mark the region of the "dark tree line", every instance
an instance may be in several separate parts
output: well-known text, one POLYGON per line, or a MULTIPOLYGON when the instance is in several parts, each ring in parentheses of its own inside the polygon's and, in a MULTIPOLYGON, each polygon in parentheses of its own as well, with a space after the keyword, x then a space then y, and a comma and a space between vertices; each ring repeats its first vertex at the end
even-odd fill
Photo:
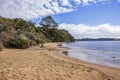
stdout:
POLYGON ((11 19, 2 17, 0 17, 0 44, 1 44, 5 47, 22 48, 28 48, 29 46, 36 45, 41 43, 50 42, 69 42, 74 41, 74 39, 72 35, 67 32, 69 31, 63 30, 59 30, 57 29, 58 25, 53 19, 51 16, 46 16, 48 17, 43 18, 40 23, 41 27, 35 27, 35 24, 29 21, 26 21, 20 18, 11 19))

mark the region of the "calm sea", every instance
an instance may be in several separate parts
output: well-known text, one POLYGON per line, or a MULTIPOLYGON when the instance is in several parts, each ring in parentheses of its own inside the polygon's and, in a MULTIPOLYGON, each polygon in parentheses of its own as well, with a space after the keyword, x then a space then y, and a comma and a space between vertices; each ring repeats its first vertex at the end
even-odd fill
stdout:
POLYGON ((104 65, 113 67, 120 68, 120 41, 75 41, 77 42, 68 43, 64 43, 63 46, 71 48, 68 52, 69 52, 68 56, 80 59, 81 60, 93 63, 104 65))

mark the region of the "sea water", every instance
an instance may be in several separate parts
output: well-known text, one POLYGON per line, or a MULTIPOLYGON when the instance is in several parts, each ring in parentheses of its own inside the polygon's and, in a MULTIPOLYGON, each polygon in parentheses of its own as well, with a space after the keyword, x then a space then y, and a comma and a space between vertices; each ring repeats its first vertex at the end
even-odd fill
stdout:
POLYGON ((98 64, 108 66, 119 68, 120 68, 120 41, 75 41, 77 42, 68 43, 64 43, 63 46, 68 47, 71 49, 67 51, 69 52, 68 55, 68 56, 80 59, 81 60, 89 62, 98 64))

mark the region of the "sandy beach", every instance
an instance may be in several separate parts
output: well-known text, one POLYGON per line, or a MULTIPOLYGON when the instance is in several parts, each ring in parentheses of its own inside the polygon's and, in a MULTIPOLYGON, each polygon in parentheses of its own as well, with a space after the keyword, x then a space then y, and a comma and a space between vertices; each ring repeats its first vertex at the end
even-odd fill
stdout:
POLYGON ((95 64, 85 62, 74 58, 70 58, 60 53, 61 51, 65 51, 68 49, 64 48, 60 48, 57 46, 61 43, 46 43, 44 47, 45 48, 40 48, 40 46, 33 46, 28 49, 5 49, 1 52, 0 53, 0 80, 120 80, 120 69, 113 68, 95 64))

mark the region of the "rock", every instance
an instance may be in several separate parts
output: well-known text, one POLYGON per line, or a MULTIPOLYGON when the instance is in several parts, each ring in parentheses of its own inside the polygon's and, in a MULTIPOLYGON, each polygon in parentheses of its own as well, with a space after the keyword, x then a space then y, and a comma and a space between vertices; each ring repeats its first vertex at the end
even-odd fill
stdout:
POLYGON ((62 52, 64 55, 68 55, 68 51, 64 51, 62 52))

